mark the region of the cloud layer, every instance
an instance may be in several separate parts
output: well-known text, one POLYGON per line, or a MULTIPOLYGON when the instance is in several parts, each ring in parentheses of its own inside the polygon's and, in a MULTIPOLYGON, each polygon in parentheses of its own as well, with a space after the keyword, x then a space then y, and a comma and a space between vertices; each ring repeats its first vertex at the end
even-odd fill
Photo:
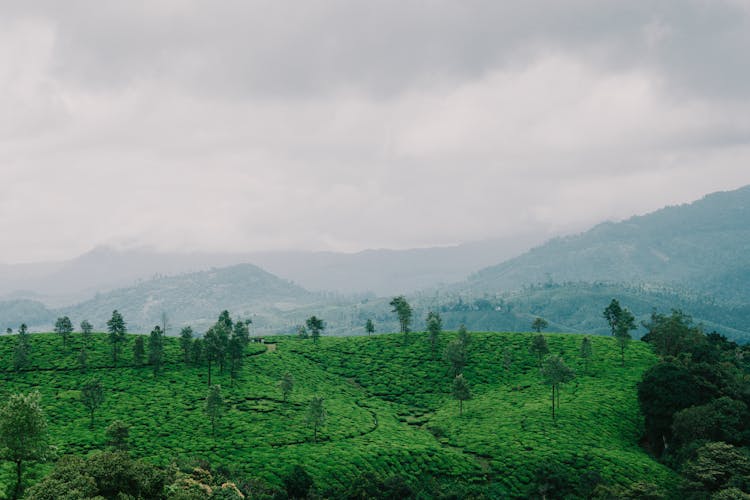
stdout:
POLYGON ((150 245, 167 250, 241 250, 291 248, 354 250, 365 248, 425 246, 512 235, 532 227, 549 234, 580 229, 606 218, 619 218, 750 183, 750 5, 743 1, 695 2, 537 2, 211 2, 170 0, 157 2, 11 2, 0 7, 0 235, 0 263, 67 257, 99 244, 150 245))

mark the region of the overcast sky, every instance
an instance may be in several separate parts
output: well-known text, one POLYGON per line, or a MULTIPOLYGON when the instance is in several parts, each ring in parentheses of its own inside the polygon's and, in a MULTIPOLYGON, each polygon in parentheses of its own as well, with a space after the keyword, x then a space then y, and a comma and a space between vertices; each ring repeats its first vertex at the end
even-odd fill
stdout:
POLYGON ((0 12, 0 263, 68 258, 103 244, 123 247, 149 245, 163 250, 356 249, 428 246, 514 235, 529 229, 550 234, 582 230, 604 219, 617 219, 750 184, 750 1, 444 1, 141 1, 2 1, 0 12))

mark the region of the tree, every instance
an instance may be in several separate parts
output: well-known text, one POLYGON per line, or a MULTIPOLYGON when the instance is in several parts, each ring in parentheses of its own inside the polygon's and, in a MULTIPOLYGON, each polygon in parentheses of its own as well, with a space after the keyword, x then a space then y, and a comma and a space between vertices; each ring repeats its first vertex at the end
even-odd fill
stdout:
POLYGON ((0 457, 15 464, 16 482, 12 497, 15 499, 20 497, 22 493, 22 467, 25 462, 43 460, 48 456, 49 452, 47 428, 46 419, 41 404, 41 394, 35 391, 26 395, 22 394, 11 395, 6 403, 0 409, 0 457))
POLYGON ((107 325, 109 336, 109 340, 112 345, 112 357, 115 368, 117 365, 117 358, 120 351, 121 345, 125 340, 127 331, 126 324, 121 314, 117 310, 113 310, 111 319, 107 321, 107 325))
POLYGON ((375 326, 372 320, 368 318, 365 324, 365 330, 368 335, 368 336, 374 333, 375 331, 375 326))
POLYGON ((631 331, 636 329, 635 319, 628 309, 624 308, 621 313, 619 321, 615 331, 615 336, 621 352, 621 366, 624 366, 624 353, 626 348, 631 340, 630 330, 631 331))
POLYGON ((191 360, 193 364, 197 366, 201 364, 204 358, 204 342, 201 338, 197 338, 193 340, 191 350, 191 360))
POLYGON ((323 403, 324 401, 322 397, 313 397, 310 403, 307 415, 307 422, 313 427, 314 431, 313 441, 316 442, 319 428, 325 423, 326 413, 323 403))
POLYGON ((706 344, 706 340, 700 328, 693 325, 692 317, 679 310, 673 310, 669 316, 653 312, 649 322, 643 324, 648 331, 641 339, 651 344, 659 355, 675 357, 684 352, 693 352, 700 346, 706 344))
POLYGON ((540 317, 538 317, 533 321, 531 326, 533 330, 539 333, 544 329, 548 328, 548 322, 544 319, 540 317))
POLYGON ((313 341, 317 343, 320 337, 321 332, 325 330, 326 326, 323 320, 318 318, 314 315, 306 320, 306 326, 308 331, 309 331, 313 341))
POLYGON ((593 355, 592 344, 590 339, 587 335, 582 341, 580 351, 580 356, 583 360, 584 364, 584 371, 588 373, 588 365, 589 361, 593 355))
POLYGON ((603 316, 606 320, 609 325, 611 330, 611 334, 614 336, 616 332, 622 313, 622 309, 618 301, 613 298, 610 303, 603 312, 603 316))
POLYGON ((82 372, 85 372, 87 368, 88 355, 85 346, 82 346, 79 352, 77 359, 80 368, 82 372))
POLYGON ((561 385, 571 380, 575 377, 575 373, 565 364, 561 357, 556 355, 552 355, 545 360, 543 370, 544 383, 551 386, 552 390, 552 415, 554 421, 556 418, 555 408, 559 409, 559 390, 561 385))
POLYGON ((426 326, 428 334, 428 339, 430 343, 432 352, 434 357, 438 346, 440 334, 442 333, 442 320, 439 313, 430 311, 428 314, 426 320, 426 326))
POLYGON ((292 499, 304 499, 309 497, 309 492, 314 484, 312 477, 299 465, 294 465, 285 475, 282 479, 287 498, 292 499))
POLYGON ((161 330, 162 331, 164 335, 166 335, 170 327, 168 314, 164 311, 160 314, 161 330))
POLYGON ((72 322, 68 316, 65 316, 57 318, 54 328, 54 332, 62 337, 63 341, 63 347, 67 349, 67 343, 70 335, 74 329, 72 322))
MULTIPOLYGON (((747 485, 750 481, 750 460, 745 453, 731 445, 723 442, 709 442, 696 450, 694 459, 690 460, 682 469, 687 482, 688 490, 697 493, 696 498, 714 498, 711 494, 735 485, 747 485)), ((739 495, 730 498, 745 498, 739 495)))
POLYGON ((86 382, 81 389, 80 394, 80 400, 84 406, 90 413, 90 423, 89 428, 94 429, 94 418, 95 412, 104 401, 104 390, 100 380, 98 379, 93 379, 86 382))
POLYGON ((191 350, 193 338, 193 329, 189 326, 185 326, 187 327, 182 328, 180 334, 180 345, 183 352, 184 358, 184 362, 187 364, 190 360, 191 350))
POLYGON ((107 440, 106 443, 110 448, 121 451, 126 451, 129 447, 129 438, 130 426, 121 420, 114 420, 107 428, 105 432, 105 436, 107 440))
POLYGON ((133 357, 134 361, 137 366, 141 366, 143 364, 143 360, 145 355, 144 339, 142 335, 137 335, 134 342, 133 351, 133 357))
POLYGON ((533 337, 531 342, 530 351, 537 356, 540 369, 542 368, 542 361, 545 355, 549 354, 549 349, 545 338, 542 334, 538 334, 533 337))
POLYGON ((228 352, 230 360, 230 376, 233 382, 236 379, 243 364, 245 350, 250 342, 249 327, 249 323, 241 321, 235 321, 232 334, 229 340, 228 348, 228 352))
POLYGON ((458 329, 457 336, 458 341, 462 343, 467 350, 471 342, 471 337, 465 325, 461 324, 458 329))
POLYGON ((30 361, 31 345, 30 338, 25 324, 22 324, 17 335, 17 342, 14 351, 14 367, 15 371, 20 371, 27 367, 30 361))
POLYGON ((222 342, 219 334, 217 331, 216 326, 212 326, 205 334, 203 344, 203 353, 208 365, 208 383, 209 387, 213 385, 211 383, 212 375, 212 363, 220 358, 222 350, 222 342))
POLYGON ((453 385, 453 389, 452 393, 454 398, 459 401, 459 407, 460 411, 459 414, 462 415, 463 402, 472 398, 470 389, 467 382, 463 376, 463 374, 459 374, 454 378, 453 385))
POLYGON ((294 379, 290 372, 286 372, 283 376, 279 383, 282 393, 283 399, 286 403, 288 396, 292 393, 294 385, 294 379))
POLYGON ((404 335, 404 341, 408 341, 408 334, 410 330, 410 325, 412 317, 412 308, 406 300, 404 296, 400 295, 392 299, 389 304, 393 308, 392 312, 396 313, 400 326, 400 330, 404 335))
POLYGON ((93 328, 92 324, 87 320, 83 320, 80 325, 80 327, 84 340, 84 342, 88 344, 90 340, 93 328))
POLYGON ((11 335, 13 331, 12 328, 8 327, 6 330, 6 334, 11 335))
POLYGON ((211 425, 212 437, 215 437, 216 424, 220 419, 224 410, 224 400, 221 391, 221 385, 211 385, 206 401, 205 411, 209 418, 211 425))
POLYGON ((151 364, 154 376, 156 376, 161 369, 164 358, 164 354, 163 333, 161 328, 157 325, 150 333, 148 342, 149 362, 151 364))
POLYGON ((445 351, 445 359, 451 364, 451 373, 454 377, 461 373, 466 365, 467 361, 466 345, 458 340, 454 340, 447 345, 445 351))

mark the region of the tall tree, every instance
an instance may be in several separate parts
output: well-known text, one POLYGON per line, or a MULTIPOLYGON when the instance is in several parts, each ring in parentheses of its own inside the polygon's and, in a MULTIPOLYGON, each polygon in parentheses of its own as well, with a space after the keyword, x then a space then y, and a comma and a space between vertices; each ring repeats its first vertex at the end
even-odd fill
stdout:
POLYGON ((283 376, 279 383, 282 392, 283 400, 286 402, 289 396, 292 392, 294 387, 294 379, 291 373, 286 372, 283 376))
POLYGON ((389 304, 393 308, 392 312, 396 313, 400 325, 400 329, 404 336, 405 343, 408 339, 408 334, 410 330, 410 326, 413 312, 411 307, 404 296, 400 295, 392 299, 389 304))
POLYGON ((554 421, 556 418, 556 407, 559 411, 559 390, 561 385, 571 380, 575 377, 575 373, 564 362, 560 356, 553 355, 544 360, 543 375, 545 384, 550 385, 552 390, 552 416, 554 421))
POLYGON ((133 349, 133 356, 134 362, 136 366, 141 366, 143 363, 145 352, 144 339, 142 335, 137 335, 134 342, 133 349))
POLYGON ((220 358, 223 347, 222 346, 222 341, 218 332, 216 326, 212 326, 205 334, 202 344, 203 344, 203 351, 204 357, 207 362, 208 374, 208 384, 210 388, 212 385, 212 363, 217 361, 220 358))
POLYGON ((204 342, 201 338, 197 338, 193 340, 191 351, 191 361, 194 365, 199 366, 203 362, 204 358, 204 342))
POLYGON ((673 310, 669 316, 655 312, 651 314, 650 321, 643 325, 648 329, 642 340, 652 344, 657 353, 663 356, 677 356, 683 352, 691 352, 697 347, 705 343, 705 339, 700 327, 693 325, 692 317, 679 310, 673 310))
POLYGON ((584 364, 584 371, 588 373, 588 364, 593 355, 592 344, 590 339, 587 335, 582 341, 580 351, 580 356, 583 360, 584 364))
POLYGON ((184 362, 187 364, 190 360, 191 350, 193 338, 193 330, 191 326, 186 326, 181 329, 180 336, 180 345, 183 352, 184 358, 184 362))
POLYGON ((228 351, 230 362, 230 376, 233 382, 238 376, 243 364, 245 351, 250 341, 248 322, 236 321, 228 344, 228 351))
POLYGON ((544 319, 540 317, 538 317, 533 321, 531 326, 533 330, 539 333, 544 329, 548 328, 548 322, 544 319))
POLYGON ((162 331, 164 335, 166 335, 171 326, 169 322, 169 317, 166 311, 163 311, 160 316, 161 327, 161 331, 162 331))
POLYGON ((65 316, 57 318, 54 328, 54 332, 62 337, 63 341, 63 347, 67 349, 68 340, 71 334, 74 330, 73 324, 68 316, 65 316))
POLYGON ((621 354, 621 366, 624 366, 625 361, 624 357, 624 353, 631 339, 630 331, 636 330, 635 319, 631 312, 627 308, 623 308, 615 332, 615 337, 620 348, 621 354))
POLYGON ((375 331, 375 326, 372 320, 368 318, 365 324, 365 330, 368 335, 368 336, 374 333, 375 331))
POLYGON ((314 315, 306 320, 306 326, 314 342, 317 343, 319 339, 322 332, 326 327, 325 322, 321 319, 314 315))
POLYGON ((439 313, 430 311, 427 316, 426 321, 426 326, 428 334, 428 340, 429 340, 433 356, 434 358, 439 343, 439 339, 442 332, 442 320, 439 313))
POLYGON ((93 326, 88 320, 83 320, 80 325, 80 327, 85 344, 88 345, 90 342, 93 326))
POLYGON ((616 334, 617 327, 620 321, 622 314, 622 309, 618 301, 613 298, 608 306, 603 310, 603 316, 607 322, 611 330, 612 337, 616 334))
POLYGON ((467 363, 466 345, 458 340, 455 340, 448 343, 446 347, 444 356, 450 365, 450 372, 454 377, 463 372, 463 370, 467 363))
POLYGON ((541 334, 537 334, 532 338, 532 342, 530 347, 530 351, 537 356, 538 360, 538 364, 540 369, 542 368, 542 361, 545 355, 549 354, 549 349, 545 337, 541 334))
POLYGON ((12 495, 14 499, 20 498, 23 492, 22 477, 23 464, 30 461, 44 460, 48 456, 50 449, 48 444, 47 423, 41 404, 41 394, 35 391, 26 395, 22 394, 11 395, 8 400, 0 409, 0 457, 15 464, 16 482, 12 495))
POLYGON ((149 362, 151 364, 154 376, 156 376, 161 369, 164 359, 164 352, 163 333, 161 328, 157 325, 150 333, 148 342, 149 362))
POLYGON ((15 371, 20 371, 26 368, 30 362, 31 346, 30 336, 27 332, 27 328, 25 324, 22 324, 17 335, 17 342, 14 351, 14 367, 15 371))
POLYGON ((104 390, 100 380, 98 379, 93 379, 86 382, 81 389, 80 394, 80 401, 89 412, 90 416, 90 423, 89 428, 94 429, 94 418, 95 412, 104 401, 104 390))
POLYGON ((459 414, 462 415, 463 402, 467 400, 471 399, 472 395, 468 384, 466 380, 462 374, 458 374, 454 379, 453 384, 453 388, 452 392, 454 399, 459 400, 459 414))
POLYGON ((111 319, 107 321, 107 325, 109 336, 108 335, 109 340, 112 345, 112 357, 114 366, 117 367, 117 359, 121 348, 121 344, 125 341, 127 329, 123 316, 116 310, 114 310, 111 319))
POLYGON ((462 343, 467 350, 471 343, 471 337, 465 325, 461 324, 458 329, 457 334, 457 340, 462 343))
POLYGON ((324 406, 324 401, 322 397, 313 397, 308 408, 307 419, 308 423, 313 427, 314 432, 313 441, 316 442, 319 428, 323 426, 327 415, 324 406))
POLYGON ((224 400, 221 391, 221 385, 211 385, 206 401, 205 411, 209 418, 211 425, 212 437, 215 437, 216 424, 220 419, 224 410, 224 400))

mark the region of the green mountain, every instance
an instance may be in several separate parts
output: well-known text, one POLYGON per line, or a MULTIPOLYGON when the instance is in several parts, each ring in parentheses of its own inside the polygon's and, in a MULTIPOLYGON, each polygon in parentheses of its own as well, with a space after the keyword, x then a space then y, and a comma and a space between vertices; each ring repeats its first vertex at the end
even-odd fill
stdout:
POLYGON ((471 276, 461 287, 474 293, 508 291, 539 283, 603 282, 667 286, 713 296, 729 304, 746 304, 750 295, 750 228, 750 185, 735 191, 715 193, 691 204, 668 207, 644 216, 637 216, 618 223, 603 223, 580 235, 555 239, 520 256, 482 270, 471 276))
MULTIPOLYGON (((312 476, 321 498, 372 498, 357 488, 398 485, 399 480, 420 493, 413 498, 526 498, 543 486, 554 488, 549 497, 588 497, 597 484, 622 489, 643 481, 653 491, 670 491, 676 487, 677 475, 648 455, 638 444, 642 429, 635 388, 643 373, 657 361, 647 344, 635 341, 628 349, 626 365, 621 367, 619 350, 613 338, 593 337, 593 357, 585 369, 579 354, 582 336, 546 334, 550 351, 561 354, 578 375, 562 387, 556 421, 551 417, 550 388, 544 384, 534 355, 528 350, 531 334, 471 333, 468 348, 468 362, 462 371, 474 397, 463 404, 463 412, 451 395, 453 375, 439 354, 457 335, 444 332, 433 350, 425 334, 412 333, 406 346, 400 334, 341 338, 324 337, 317 343, 292 337, 271 338, 273 345, 249 344, 237 381, 214 365, 212 383, 219 384, 226 403, 214 437, 206 413, 207 365, 183 363, 178 338, 165 338, 166 364, 156 376, 150 366, 137 365, 132 358, 136 335, 126 336, 117 368, 111 367, 110 345, 105 334, 95 334, 88 345, 87 371, 80 370, 77 358, 85 339, 74 333, 66 349, 57 335, 31 334, 30 366, 21 372, 13 372, 14 335, 0 338, 0 375, 3 395, 39 389, 49 425, 50 441, 60 454, 89 455, 106 446, 105 428, 117 418, 130 426, 130 454, 156 465, 199 463, 204 473, 193 478, 202 481, 208 464, 216 470, 228 471, 241 487, 271 492, 282 488, 282 479, 294 465, 300 465, 312 476), (80 400, 81 386, 93 377, 101 381, 105 398, 90 429, 90 415, 80 400), (322 397, 327 416, 314 441, 307 415, 312 397, 322 397), (291 395, 284 401, 278 382, 286 372, 295 379, 291 395), (548 484, 548 467, 556 467, 555 479, 548 484)), ((40 480, 53 465, 49 462, 24 466, 30 483, 40 480)), ((13 481, 13 468, 0 467, 0 491, 13 481)))

